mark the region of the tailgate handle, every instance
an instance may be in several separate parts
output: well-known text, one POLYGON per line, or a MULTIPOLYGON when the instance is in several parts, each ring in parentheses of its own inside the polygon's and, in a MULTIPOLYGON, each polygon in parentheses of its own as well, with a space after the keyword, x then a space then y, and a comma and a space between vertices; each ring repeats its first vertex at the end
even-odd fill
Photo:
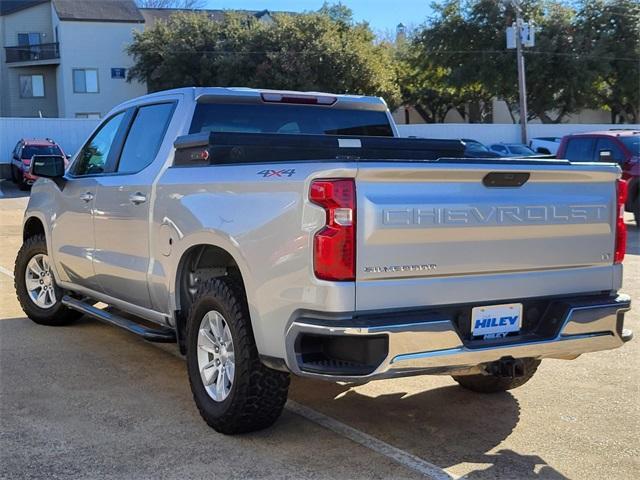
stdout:
POLYGON ((483 179, 483 184, 487 187, 491 188, 510 187, 520 187, 526 183, 530 177, 530 172, 489 172, 483 179))

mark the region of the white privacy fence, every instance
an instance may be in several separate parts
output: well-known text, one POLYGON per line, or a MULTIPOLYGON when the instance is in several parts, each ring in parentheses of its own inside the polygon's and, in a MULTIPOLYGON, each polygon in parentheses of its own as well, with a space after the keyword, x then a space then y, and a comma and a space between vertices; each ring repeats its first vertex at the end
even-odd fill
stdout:
POLYGON ((22 118, 0 117, 0 164, 11 163, 11 154, 18 140, 22 138, 50 138, 56 141, 67 154, 74 154, 82 145, 100 120, 94 119, 41 118, 22 118))
MULTIPOLYGON (((12 150, 19 138, 51 138, 60 144, 66 153, 74 154, 87 138, 99 121, 95 119, 39 118, 14 118, 0 117, 0 164, 10 164, 12 150)), ((398 125, 399 134, 404 137, 413 136, 431 138, 471 138, 485 143, 508 142, 520 142, 520 126, 513 124, 448 124, 424 124, 398 125)), ((528 128, 529 138, 554 136, 559 137, 572 133, 619 128, 632 128, 640 130, 640 125, 580 124, 530 124, 528 128)))
MULTIPOLYGON (((399 134, 403 137, 413 136, 427 138, 453 139, 466 138, 474 139, 486 144, 503 142, 508 143, 520 143, 520 126, 516 124, 446 124, 422 124, 398 125, 399 134)), ((528 138, 543 137, 561 137, 568 134, 601 130, 608 130, 614 128, 630 128, 640 130, 640 125, 626 124, 622 125, 602 124, 528 124, 528 138)))

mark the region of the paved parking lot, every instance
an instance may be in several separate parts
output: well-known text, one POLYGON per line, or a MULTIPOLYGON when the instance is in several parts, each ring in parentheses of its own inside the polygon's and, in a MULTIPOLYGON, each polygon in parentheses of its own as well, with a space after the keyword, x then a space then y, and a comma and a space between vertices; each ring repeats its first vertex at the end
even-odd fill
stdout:
MULTIPOLYGON (((5 181, 0 184, 0 478, 395 478, 568 478, 582 479, 637 478, 640 467, 640 337, 618 350, 587 355, 571 362, 546 359, 531 382, 511 393, 483 396, 461 390, 449 377, 416 377, 352 386, 293 379, 289 404, 280 421, 267 431, 228 438, 208 428, 199 416, 191 398, 183 360, 174 346, 151 344, 117 329, 86 318, 70 327, 50 328, 36 325, 25 318, 16 301, 10 276, 21 239, 21 218, 28 199, 5 181)), ((637 306, 627 317, 627 325, 640 335, 640 241, 638 228, 630 221, 624 290, 632 295, 637 306)))

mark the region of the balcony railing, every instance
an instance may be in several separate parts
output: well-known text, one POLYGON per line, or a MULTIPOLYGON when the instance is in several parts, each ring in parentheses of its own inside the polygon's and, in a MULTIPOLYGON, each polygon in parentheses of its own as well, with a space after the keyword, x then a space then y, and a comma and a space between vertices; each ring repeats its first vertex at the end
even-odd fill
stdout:
POLYGON ((46 60, 59 59, 59 44, 57 43, 51 43, 5 47, 6 55, 6 63, 25 62, 46 60))

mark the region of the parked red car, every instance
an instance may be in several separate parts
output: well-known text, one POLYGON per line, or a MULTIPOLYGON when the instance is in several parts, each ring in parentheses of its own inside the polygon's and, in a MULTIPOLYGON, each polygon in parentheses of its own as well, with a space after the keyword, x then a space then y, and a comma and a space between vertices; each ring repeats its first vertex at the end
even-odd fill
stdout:
POLYGON ((14 149, 12 154, 11 169, 12 180, 17 184, 21 190, 26 190, 34 183, 37 178, 29 173, 29 168, 31 160, 34 155, 61 155, 67 158, 62 149, 55 141, 48 139, 23 139, 19 140, 14 149))
POLYGON ((640 176, 640 130, 617 130, 613 130, 574 134, 563 137, 557 153, 557 158, 563 158, 572 161, 594 161, 615 162, 619 164, 622 170, 622 178, 628 182, 628 194, 626 206, 626 211, 633 212, 635 217, 636 223, 640 224, 640 200, 639 196, 640 176))

